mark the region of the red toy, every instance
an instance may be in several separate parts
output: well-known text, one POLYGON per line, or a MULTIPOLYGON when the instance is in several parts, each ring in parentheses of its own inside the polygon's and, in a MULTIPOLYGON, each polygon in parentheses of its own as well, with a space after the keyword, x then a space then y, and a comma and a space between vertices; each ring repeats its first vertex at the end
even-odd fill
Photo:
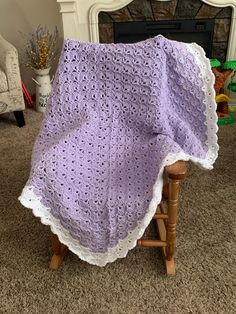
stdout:
POLYGON ((33 106, 33 102, 32 98, 29 93, 24 83, 22 82, 24 81, 21 81, 22 85, 22 90, 25 101, 27 103, 29 108, 32 108, 33 106))

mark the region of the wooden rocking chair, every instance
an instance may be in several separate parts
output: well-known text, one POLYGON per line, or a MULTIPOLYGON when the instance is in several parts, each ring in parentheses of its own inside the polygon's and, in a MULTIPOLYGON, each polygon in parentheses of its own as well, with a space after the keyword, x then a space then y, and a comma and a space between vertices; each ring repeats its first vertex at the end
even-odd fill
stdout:
MULTIPOLYGON (((167 184, 164 185, 163 192, 163 198, 162 202, 158 205, 157 210, 153 218, 156 220, 158 234, 159 236, 159 240, 155 240, 141 239, 137 241, 137 245, 143 247, 159 247, 162 249, 163 255, 165 262, 166 267, 166 271, 168 275, 175 275, 176 272, 175 267, 174 256, 176 245, 176 234, 177 216, 179 196, 179 190, 180 182, 185 178, 187 173, 187 169, 186 162, 182 161, 178 161, 172 165, 165 167, 165 173, 167 177, 167 184), (168 201, 167 202, 167 206, 164 205, 164 200, 168 201)), ((50 262, 50 269, 58 269, 61 264, 66 253, 68 249, 67 247, 59 242, 58 238, 55 234, 51 233, 51 239, 53 251, 54 253, 50 262)))

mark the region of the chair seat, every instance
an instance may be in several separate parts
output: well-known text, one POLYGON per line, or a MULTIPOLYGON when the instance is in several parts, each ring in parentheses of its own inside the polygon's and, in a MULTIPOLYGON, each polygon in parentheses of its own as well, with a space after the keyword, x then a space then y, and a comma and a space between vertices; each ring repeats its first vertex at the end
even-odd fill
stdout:
POLYGON ((7 92, 8 90, 8 86, 7 79, 6 75, 4 71, 0 69, 0 93, 7 92))

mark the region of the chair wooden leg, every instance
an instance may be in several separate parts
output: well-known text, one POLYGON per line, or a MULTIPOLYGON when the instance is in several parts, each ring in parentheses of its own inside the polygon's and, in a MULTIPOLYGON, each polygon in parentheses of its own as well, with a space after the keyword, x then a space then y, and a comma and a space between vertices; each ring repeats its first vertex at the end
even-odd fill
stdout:
MULTIPOLYGON (((169 179, 169 188, 168 209, 168 216, 166 232, 166 243, 167 243, 165 251, 166 255, 166 266, 170 268, 172 276, 173 275, 175 274, 174 260, 173 257, 175 252, 176 244, 176 236, 177 214, 178 210, 179 190, 180 182, 179 180, 169 179)), ((167 271, 168 273, 168 268, 167 271)))
MULTIPOLYGON (((174 259, 168 261, 166 257, 166 246, 164 247, 162 247, 162 251, 166 266, 166 271, 167 275, 175 275, 175 266, 174 259)), ((156 219, 158 233, 161 241, 165 242, 166 244, 166 224, 164 219, 156 219)), ((158 208, 157 213, 161 213, 160 208, 160 206, 158 206, 158 208)))
POLYGON ((25 121, 23 111, 14 111, 14 115, 16 119, 17 124, 19 127, 23 127, 25 125, 25 121))
POLYGON ((185 161, 179 161, 169 166, 165 166, 165 173, 167 180, 167 184, 164 184, 163 189, 163 198, 162 202, 158 205, 157 210, 153 218, 156 220, 157 227, 160 240, 143 240, 141 239, 137 241, 137 245, 144 247, 161 247, 166 266, 167 275, 175 275, 176 271, 174 259, 174 255, 176 246, 176 235, 177 215, 179 195, 179 190, 180 182, 186 177, 187 173, 187 166, 185 161), (168 205, 165 205, 166 201, 168 205))
POLYGON ((51 232, 50 231, 50 235, 53 251, 54 253, 51 259, 49 267, 52 269, 57 270, 60 266, 64 258, 66 253, 67 253, 68 249, 64 244, 60 243, 60 242, 57 236, 51 232))
POLYGON ((167 199, 168 199, 169 195, 169 184, 167 183, 165 184, 164 184, 163 188, 163 192, 162 193, 164 198, 167 199))

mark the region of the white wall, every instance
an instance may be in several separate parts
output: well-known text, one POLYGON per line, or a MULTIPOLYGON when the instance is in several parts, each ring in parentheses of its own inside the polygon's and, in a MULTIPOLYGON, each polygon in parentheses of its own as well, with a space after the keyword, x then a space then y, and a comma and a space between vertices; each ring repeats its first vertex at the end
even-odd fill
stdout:
MULTIPOLYGON (((56 0, 0 0, 0 34, 17 48, 19 53, 24 49, 24 45, 22 37, 19 33, 19 31, 26 33, 32 32, 39 24, 46 25, 52 31, 56 25, 58 27, 60 38, 60 43, 61 45, 63 34, 61 14, 59 12, 59 6, 56 0)), ((32 70, 28 69, 21 65, 21 72, 22 78, 25 83, 30 91, 30 92, 34 92, 35 87, 33 81, 32 83, 31 77, 34 75, 32 70)), ((55 71, 56 64, 55 64, 51 72, 55 71)))

